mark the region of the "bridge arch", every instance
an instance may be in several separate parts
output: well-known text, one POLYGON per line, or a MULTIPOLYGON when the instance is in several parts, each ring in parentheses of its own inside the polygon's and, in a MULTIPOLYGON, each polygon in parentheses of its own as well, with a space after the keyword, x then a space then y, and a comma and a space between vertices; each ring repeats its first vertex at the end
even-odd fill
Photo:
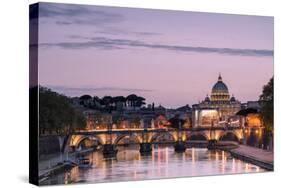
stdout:
POLYGON ((134 139, 135 142, 136 140, 136 143, 141 143, 142 141, 141 137, 136 134, 123 134, 119 135, 115 138, 113 142, 115 144, 113 145, 118 145, 118 144, 121 140, 125 138, 134 139))
POLYGON ((102 145, 103 144, 105 143, 104 139, 102 137, 95 135, 96 136, 90 135, 76 135, 73 139, 71 144, 69 145, 76 147, 74 148, 78 148, 81 144, 81 143, 87 139, 96 140, 97 140, 98 143, 102 145))
POLYGON ((223 141, 234 141, 239 142, 241 140, 242 136, 240 132, 234 131, 226 131, 222 132, 218 137, 218 140, 223 141))
POLYGON ((175 142, 177 139, 175 135, 173 133, 169 132, 156 132, 158 133, 154 133, 151 137, 150 136, 149 143, 154 143, 158 140, 156 139, 160 139, 166 136, 167 137, 170 139, 171 139, 172 142, 175 142))
POLYGON ((206 132, 191 132, 189 135, 188 133, 187 140, 207 140, 205 141, 209 140, 209 134, 208 136, 206 132))
POLYGON ((98 145, 102 145, 102 141, 98 138, 94 136, 86 136, 81 139, 79 141, 76 146, 76 148, 79 148, 84 141, 89 140, 93 142, 96 141, 98 145))

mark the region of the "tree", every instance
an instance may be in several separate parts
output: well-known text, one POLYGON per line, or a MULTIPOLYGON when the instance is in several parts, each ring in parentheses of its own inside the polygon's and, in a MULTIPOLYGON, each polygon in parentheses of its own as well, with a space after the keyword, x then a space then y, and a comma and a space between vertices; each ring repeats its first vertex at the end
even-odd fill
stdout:
POLYGON ((245 116, 245 117, 249 114, 253 113, 257 113, 258 112, 257 109, 249 108, 245 109, 243 109, 237 112, 236 115, 238 115, 245 116))
POLYGON ((126 99, 128 102, 129 106, 136 108, 134 107, 140 107, 145 104, 145 98, 138 96, 134 94, 132 94, 128 96, 127 95, 126 99))
POLYGON ((83 95, 78 99, 83 100, 89 100, 93 98, 89 95, 83 95))
POLYGON ((261 105, 261 116, 266 129, 269 131, 272 131, 274 126, 273 122, 274 120, 273 106, 274 100, 274 89, 273 76, 268 83, 263 87, 263 91, 261 95, 259 100, 261 105))
POLYGON ((47 88, 40 86, 39 89, 39 128, 40 134, 44 134, 47 130, 50 134, 56 133, 57 134, 68 134, 76 130, 76 129, 80 129, 85 128, 86 121, 83 115, 80 111, 75 110, 71 103, 71 99, 63 95, 61 95, 47 88))
POLYGON ((116 108, 118 103, 122 103, 123 106, 125 106, 126 98, 123 96, 117 96, 115 97, 114 98, 113 96, 112 101, 115 105, 116 108))
POLYGON ((273 108, 274 100, 274 85, 273 76, 268 83, 263 87, 263 90, 259 100, 261 105, 261 116, 263 123, 265 127, 263 139, 264 146, 265 150, 269 144, 269 139, 273 137, 274 121, 274 110, 273 112, 274 106, 273 108))
POLYGON ((104 96, 101 101, 104 106, 105 104, 106 110, 111 111, 111 107, 112 107, 113 100, 111 96, 104 96))
POLYGON ((138 96, 136 100, 136 104, 135 102, 136 107, 140 107, 144 105, 145 105, 145 101, 144 103, 145 99, 146 98, 140 97, 138 96))
POLYGON ((126 99, 128 102, 129 106, 134 107, 135 107, 135 104, 137 100, 138 96, 134 94, 130 94, 132 95, 128 95, 126 98, 126 99))
POLYGON ((81 95, 83 96, 79 97, 80 101, 80 104, 86 107, 90 107, 90 103, 91 104, 90 102, 92 99, 93 98, 89 95, 81 95))

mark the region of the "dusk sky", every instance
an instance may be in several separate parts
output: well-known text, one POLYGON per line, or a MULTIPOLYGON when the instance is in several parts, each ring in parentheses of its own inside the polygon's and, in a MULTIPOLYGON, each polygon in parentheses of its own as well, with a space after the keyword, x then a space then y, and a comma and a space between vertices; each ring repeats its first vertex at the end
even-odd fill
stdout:
POLYGON ((274 24, 273 17, 205 13, 182 11, 175 11, 129 8, 107 7, 88 5, 79 5, 40 3, 39 9, 40 13, 39 20, 39 81, 41 85, 49 87, 58 92, 70 96, 80 96, 84 93, 101 97, 108 95, 114 96, 121 95, 126 96, 133 93, 145 97, 147 103, 155 102, 155 104, 167 107, 178 107, 188 104, 192 105, 204 99, 206 94, 210 94, 212 87, 216 82, 220 72, 230 92, 240 101, 257 100, 262 91, 263 85, 267 83, 273 75, 273 28, 274 24))

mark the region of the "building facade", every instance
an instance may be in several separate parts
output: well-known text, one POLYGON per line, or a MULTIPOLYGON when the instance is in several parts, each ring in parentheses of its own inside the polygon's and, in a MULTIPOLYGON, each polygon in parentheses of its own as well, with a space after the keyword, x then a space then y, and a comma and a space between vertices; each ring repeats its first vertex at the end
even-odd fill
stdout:
POLYGON ((236 100, 234 96, 230 97, 229 91, 227 85, 223 81, 221 75, 219 75, 218 80, 213 86, 211 92, 211 96, 207 95, 204 100, 192 106, 192 117, 193 127, 198 127, 215 126, 231 124, 239 124, 239 118, 235 115, 241 108, 241 101, 236 100))

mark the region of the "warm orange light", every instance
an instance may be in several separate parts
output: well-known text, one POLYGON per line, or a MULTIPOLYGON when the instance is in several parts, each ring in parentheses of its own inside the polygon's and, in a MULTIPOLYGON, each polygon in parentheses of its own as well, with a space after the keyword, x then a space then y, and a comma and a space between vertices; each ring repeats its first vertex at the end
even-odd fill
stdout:
POLYGON ((247 123, 249 127, 260 127, 262 125, 260 116, 257 114, 248 114, 246 118, 247 123))

